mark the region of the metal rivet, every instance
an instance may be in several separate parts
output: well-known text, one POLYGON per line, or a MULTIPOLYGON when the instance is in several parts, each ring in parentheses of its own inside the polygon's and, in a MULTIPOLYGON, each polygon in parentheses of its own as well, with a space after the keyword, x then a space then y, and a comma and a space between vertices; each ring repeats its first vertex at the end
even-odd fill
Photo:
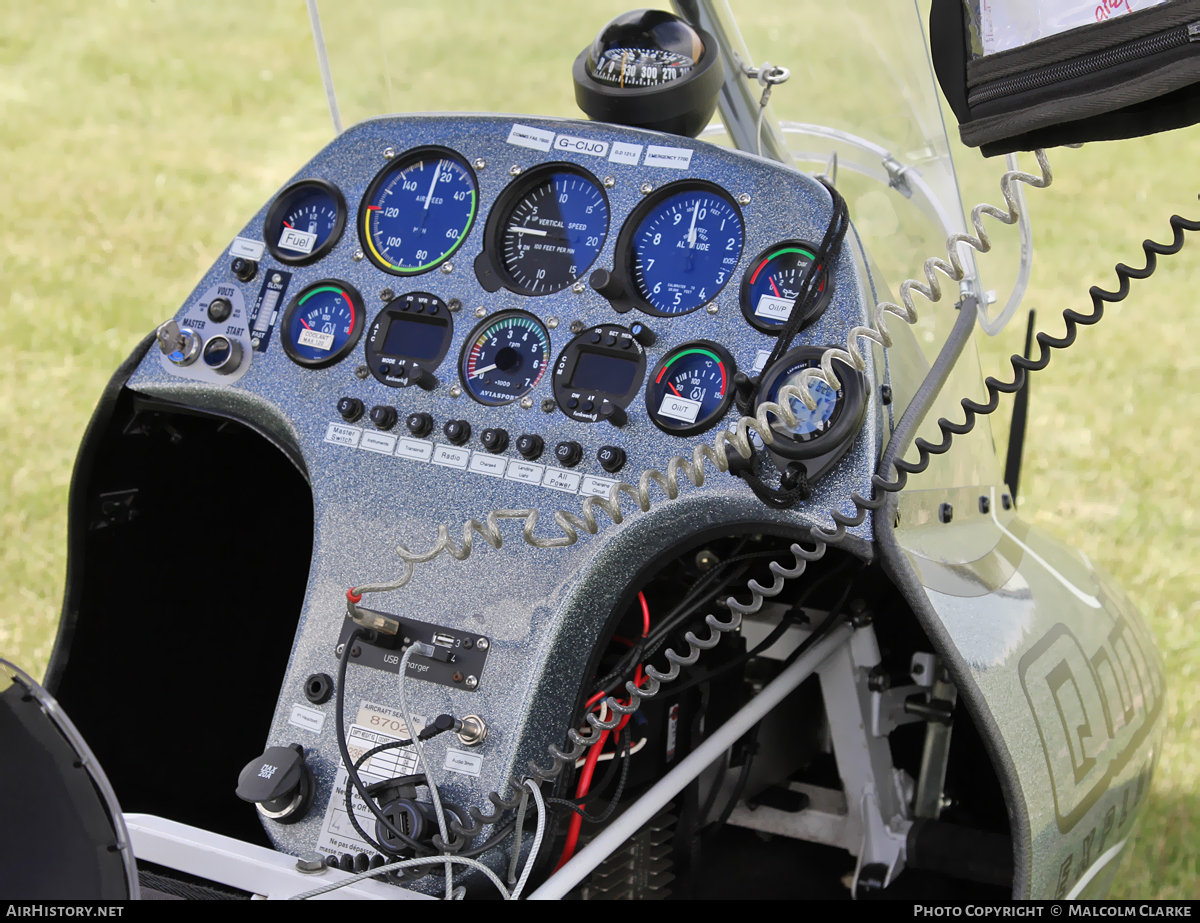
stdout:
POLYGON ((555 400, 547 398, 542 400, 541 407, 542 411, 548 414, 553 412, 556 406, 555 400))
POLYGON ((521 398, 520 405, 521 408, 527 410, 531 408, 533 404, 533 400, 529 397, 521 398))
POLYGON ((892 388, 888 385, 881 385, 880 392, 882 403, 889 406, 893 399, 893 395, 892 388))
POLYGON ((615 184, 615 176, 609 175, 604 177, 602 181, 605 188, 612 188, 615 184))
POLYGON ((396 153, 395 149, 391 147, 386 147, 383 152, 383 156, 388 159, 390 159, 394 157, 396 153))
POLYGON ((714 315, 718 314, 719 310, 719 305, 715 302, 709 304, 706 309, 707 313, 710 315, 714 315))
POLYGON ((447 304, 449 311, 456 313, 461 310, 462 304, 460 300, 456 299, 451 299, 447 304))
POLYGON ((272 283, 278 284, 282 282, 282 276, 278 273, 274 273, 272 277, 272 283))
POLYGON ((737 200, 740 205, 744 206, 750 204, 751 200, 751 196, 749 194, 743 193, 738 195, 737 200))
POLYGON ((256 338, 252 340, 252 347, 256 349, 260 347, 260 340, 256 338))
POLYGON ((980 496, 978 502, 980 514, 988 514, 990 511, 990 500, 988 496, 980 496))
POLYGON ((583 331, 586 328, 582 320, 575 320, 571 322, 569 329, 573 334, 577 334, 583 331))
POLYGON ((456 398, 461 396, 462 392, 461 387, 456 384, 451 386, 449 390, 449 394, 452 398, 456 398))
POLYGON ((475 689, 478 685, 478 679, 475 675, 470 675, 466 677, 465 684, 466 688, 471 689, 475 689))
POLYGON ((447 262, 442 265, 441 270, 444 274, 451 274, 454 270, 454 266, 452 262, 447 262))
POLYGON ((395 298, 395 294, 393 290, 389 288, 386 288, 380 291, 380 300, 386 303, 391 301, 395 298))
POLYGON ((518 176, 523 172, 523 168, 519 165, 515 164, 511 166, 509 171, 511 176, 518 176))
POLYGON ((487 638, 481 638, 477 639, 476 646, 478 650, 487 650, 489 647, 489 642, 487 638))
POLYGON ((953 516, 953 506, 949 503, 941 503, 939 506, 939 520, 943 523, 951 523, 953 516))
POLYGON ((640 191, 644 196, 652 192, 654 188, 653 184, 646 182, 640 185, 640 191))
POLYGON ((582 294, 586 289, 586 287, 582 281, 577 281, 572 287, 572 291, 577 294, 582 294))
POLYGON ((364 258, 364 252, 360 249, 356 249, 351 258, 355 261, 362 261, 364 258))
POLYGON ((546 326, 552 330, 557 328, 559 324, 559 320, 556 316, 552 316, 546 319, 546 326))
POLYGON ((476 170, 483 170, 486 166, 486 161, 482 158, 477 158, 473 161, 473 165, 476 170))
POLYGON ((357 366, 355 373, 359 379, 366 379, 370 374, 370 370, 368 366, 364 365, 357 366))
POLYGON ((474 315, 478 318, 482 318, 486 316, 487 312, 486 308, 482 306, 475 308, 474 315))

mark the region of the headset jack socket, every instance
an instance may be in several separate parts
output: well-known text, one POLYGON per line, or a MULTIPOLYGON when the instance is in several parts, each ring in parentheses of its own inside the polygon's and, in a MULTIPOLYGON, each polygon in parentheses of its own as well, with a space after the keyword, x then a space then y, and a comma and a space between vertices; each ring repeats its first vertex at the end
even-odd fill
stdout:
POLYGON ((461 720, 461 726, 457 731, 457 735, 462 743, 467 746, 477 746, 485 740, 487 735, 487 727, 483 719, 475 715, 469 715, 461 720))

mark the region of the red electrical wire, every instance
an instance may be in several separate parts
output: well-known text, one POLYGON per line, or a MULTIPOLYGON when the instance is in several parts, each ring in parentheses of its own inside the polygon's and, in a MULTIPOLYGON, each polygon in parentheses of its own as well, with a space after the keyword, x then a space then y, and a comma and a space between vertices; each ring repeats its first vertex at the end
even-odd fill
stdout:
MULTIPOLYGON (((603 749, 604 744, 610 733, 616 738, 633 715, 626 715, 612 731, 601 731, 598 741, 590 747, 580 774, 576 794, 576 800, 586 796, 590 787, 596 766, 603 749)), ((563 851, 554 870, 556 872, 571 859, 576 847, 583 819, 579 813, 574 813, 571 819, 563 851)), ((648 636, 650 628, 650 616, 648 604, 643 592, 639 592, 638 597, 641 606, 643 618, 643 638, 648 636)), ((585 713, 606 697, 607 693, 599 692, 590 698, 585 705, 585 713)), ((635 685, 640 687, 643 677, 642 665, 638 664, 635 674, 635 685)))

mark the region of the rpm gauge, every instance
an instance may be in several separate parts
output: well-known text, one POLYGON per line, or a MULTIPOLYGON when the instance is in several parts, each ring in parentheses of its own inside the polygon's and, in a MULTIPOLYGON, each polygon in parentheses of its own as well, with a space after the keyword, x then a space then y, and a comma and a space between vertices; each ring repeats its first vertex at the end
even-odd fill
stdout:
POLYGON ((627 224, 617 258, 625 261, 636 302, 645 313, 668 316, 691 312, 713 299, 728 283, 740 258, 744 239, 743 221, 738 206, 726 192, 714 185, 693 180, 667 185, 655 197, 637 207, 627 224))
POLYGON ((607 238, 609 219, 608 201, 599 182, 587 171, 569 164, 547 164, 528 173, 502 193, 489 218, 485 241, 490 261, 498 271, 502 283, 512 291, 526 295, 544 295, 560 291, 579 280, 595 261, 607 238))
POLYGON ((529 393, 542 381, 549 363, 550 344, 548 331, 536 317, 521 311, 507 311, 496 315, 479 325, 465 341, 460 361, 460 371, 464 387, 469 395, 481 404, 495 406, 510 403, 529 393))
POLYGON ((364 250, 374 264, 385 271, 398 275, 415 275, 432 269, 452 255, 466 238, 474 222, 477 210, 478 188, 474 173, 460 156, 445 148, 427 147, 408 152, 384 169, 371 184, 360 208, 359 231, 364 250))

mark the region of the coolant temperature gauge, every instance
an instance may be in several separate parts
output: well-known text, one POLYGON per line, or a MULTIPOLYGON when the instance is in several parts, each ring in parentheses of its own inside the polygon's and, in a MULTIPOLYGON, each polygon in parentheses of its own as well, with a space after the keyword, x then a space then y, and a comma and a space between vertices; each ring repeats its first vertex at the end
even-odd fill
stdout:
POLYGON ((318 282, 306 288, 293 299, 286 310, 281 325, 281 342, 287 355, 299 365, 311 368, 321 368, 338 362, 354 348, 361 334, 364 324, 364 307, 360 294, 345 282, 331 279, 318 282))
POLYGON ((703 432, 717 423, 727 412, 733 397, 732 379, 736 371, 734 360, 727 350, 715 343, 701 340, 684 344, 665 355, 653 369, 646 394, 647 412, 657 427, 672 435, 688 436, 703 432))

